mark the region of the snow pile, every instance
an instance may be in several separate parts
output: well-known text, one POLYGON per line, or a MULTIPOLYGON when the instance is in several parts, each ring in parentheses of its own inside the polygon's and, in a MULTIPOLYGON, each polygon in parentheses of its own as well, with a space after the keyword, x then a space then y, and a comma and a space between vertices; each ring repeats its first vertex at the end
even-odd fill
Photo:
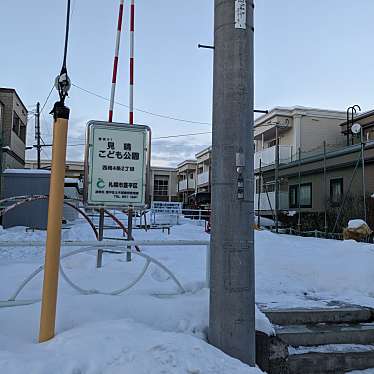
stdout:
POLYGON ((0 369, 1 373, 70 374, 80 373, 91 374, 116 374, 125 373, 148 374, 180 373, 201 374, 233 373, 244 374, 259 374, 259 370, 250 368, 239 361, 232 358, 198 338, 179 333, 171 333, 154 330, 144 325, 135 323, 131 320, 122 319, 91 324, 86 324, 61 333, 54 340, 38 345, 30 345, 12 353, 5 351, 0 352, 0 369))
POLYGON ((348 228, 351 229, 357 229, 362 226, 367 226, 367 224, 364 220, 360 219, 352 219, 354 220, 349 220, 348 224, 348 228))
POLYGON ((319 307, 334 306, 344 303, 359 304, 374 307, 374 271, 372 265, 374 261, 374 247, 370 244, 356 242, 351 240, 341 241, 283 235, 277 235, 269 231, 256 232, 256 300, 259 305, 263 304, 270 307, 319 307))
POLYGON ((313 346, 307 346, 291 347, 293 346, 288 347, 288 351, 290 355, 295 355, 308 353, 312 352, 317 353, 333 353, 356 352, 369 352, 374 351, 374 345, 347 344, 325 344, 327 345, 313 346))

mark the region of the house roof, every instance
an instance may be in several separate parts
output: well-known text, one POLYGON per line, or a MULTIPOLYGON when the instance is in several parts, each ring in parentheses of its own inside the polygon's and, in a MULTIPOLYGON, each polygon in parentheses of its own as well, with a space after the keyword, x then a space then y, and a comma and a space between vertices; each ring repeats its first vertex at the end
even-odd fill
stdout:
POLYGON ((261 115, 255 119, 255 127, 268 121, 272 118, 276 116, 285 116, 289 117, 297 115, 304 115, 316 117, 335 118, 339 118, 344 119, 346 115, 345 111, 307 107, 302 106, 282 107, 278 106, 273 108, 266 114, 261 115))

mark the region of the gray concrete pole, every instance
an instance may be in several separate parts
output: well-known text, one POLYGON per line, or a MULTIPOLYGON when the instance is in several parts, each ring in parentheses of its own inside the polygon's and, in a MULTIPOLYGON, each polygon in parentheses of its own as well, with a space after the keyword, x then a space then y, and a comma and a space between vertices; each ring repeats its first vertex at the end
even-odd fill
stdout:
POLYGON ((278 128, 278 124, 276 124, 275 127, 276 137, 275 158, 275 228, 277 234, 279 231, 279 141, 278 128))
POLYGON ((214 45, 213 127, 212 146, 212 224, 211 247, 211 276, 209 338, 210 343, 232 356, 252 366, 255 366, 255 330, 254 243, 253 225, 254 221, 253 98, 254 93, 253 78, 253 0, 215 0, 214 45))

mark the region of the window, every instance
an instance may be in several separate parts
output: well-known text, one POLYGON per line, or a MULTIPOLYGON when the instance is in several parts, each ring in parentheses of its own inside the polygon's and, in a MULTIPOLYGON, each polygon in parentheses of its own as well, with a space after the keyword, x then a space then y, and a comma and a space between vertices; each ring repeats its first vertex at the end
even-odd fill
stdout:
POLYGON ((0 101, 0 127, 2 130, 3 126, 3 105, 0 101))
POLYGON ((311 207, 312 205, 312 186, 309 182, 309 184, 301 184, 300 187, 300 198, 299 196, 300 202, 300 206, 303 207, 311 207))
POLYGON ((154 182, 154 195, 157 196, 168 196, 168 192, 169 180, 168 176, 156 176, 154 182))
POLYGON ((312 206, 312 184, 310 183, 305 183, 300 185, 300 189, 299 190, 299 185, 293 185, 289 187, 289 204, 290 208, 298 208, 299 206, 302 208, 311 208, 312 206))
POLYGON ((20 120, 20 119, 16 112, 13 112, 13 124, 12 128, 14 132, 18 135, 19 134, 20 120))
POLYGON ((24 144, 26 141, 26 126, 21 120, 15 111, 14 113, 13 111, 13 122, 12 129, 14 132, 23 142, 24 144))
POLYGON ((26 143, 26 126, 20 121, 21 126, 20 127, 20 131, 19 135, 20 139, 24 142, 22 143, 26 143))
POLYGON ((343 178, 337 178, 335 179, 331 179, 330 182, 330 201, 332 206, 339 206, 343 195, 343 178))
POLYGON ((298 203, 297 194, 298 186, 290 186, 289 189, 289 204, 290 208, 293 208, 298 207, 298 203))

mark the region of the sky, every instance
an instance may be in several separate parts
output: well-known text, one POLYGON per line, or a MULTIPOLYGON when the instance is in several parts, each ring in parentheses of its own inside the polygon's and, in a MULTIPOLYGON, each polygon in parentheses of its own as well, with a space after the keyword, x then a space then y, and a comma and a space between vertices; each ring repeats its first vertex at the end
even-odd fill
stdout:
MULTIPOLYGON (((255 108, 270 109, 275 106, 303 106, 342 110, 353 104, 359 104, 363 111, 374 109, 372 94, 374 83, 373 28, 374 0, 257 0, 255 11, 255 108)), ((213 45, 214 0, 136 0, 135 41, 135 108, 158 115, 135 111, 135 123, 150 125, 153 134, 152 165, 173 166, 211 144, 211 135, 207 134, 170 138, 165 137, 184 134, 211 132, 213 50, 196 48, 199 43, 213 45), (179 120, 168 119, 161 116, 173 117, 179 120)), ((66 1, 60 0, 39 0, 16 2, 12 0, 0 0, 0 86, 15 88, 29 110, 33 111, 38 100, 43 105, 61 68, 63 48, 66 1)), ((68 56, 68 71, 73 84, 67 104, 71 109, 71 119, 69 123, 68 160, 83 160, 85 126, 88 120, 107 120, 109 102, 86 92, 82 88, 107 99, 110 94, 112 70, 119 0, 72 0, 71 33, 68 56)), ((121 45, 116 100, 123 105, 115 105, 114 121, 128 122, 129 44, 129 0, 125 0, 124 24, 121 45)), ((52 137, 52 118, 49 113, 58 94, 53 91, 42 114, 41 132, 45 143, 50 145, 52 137)), ((28 145, 34 144, 34 120, 31 115, 28 125, 28 145)), ((50 148, 44 148, 42 158, 50 158, 50 148)), ((35 159, 35 150, 27 152, 27 159, 35 159)))

